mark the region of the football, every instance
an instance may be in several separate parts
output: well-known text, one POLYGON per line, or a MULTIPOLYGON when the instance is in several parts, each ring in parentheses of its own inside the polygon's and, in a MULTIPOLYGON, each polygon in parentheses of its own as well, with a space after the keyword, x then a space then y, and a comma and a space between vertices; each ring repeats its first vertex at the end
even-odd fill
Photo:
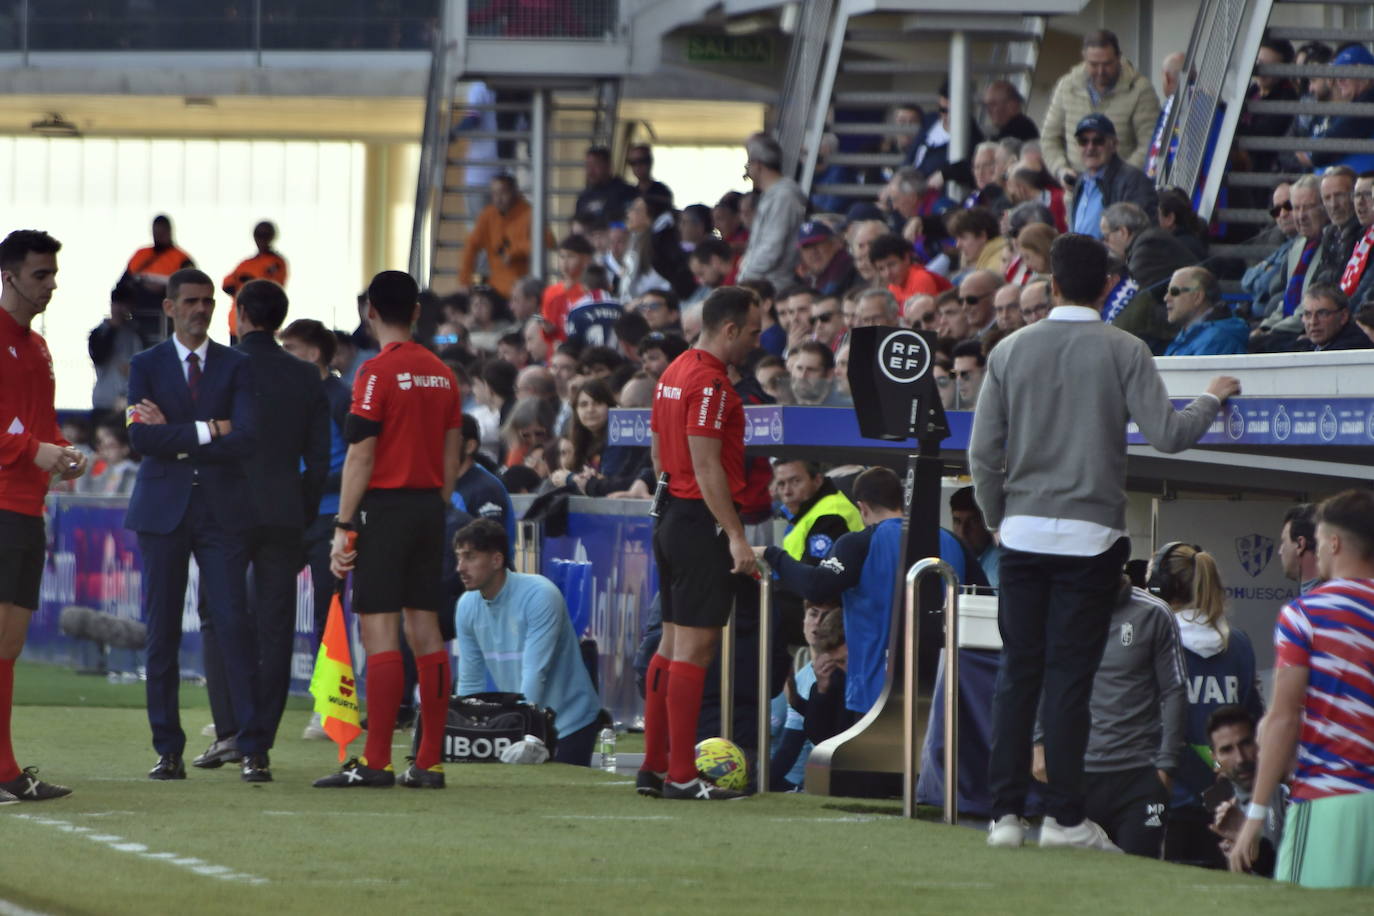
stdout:
POLYGON ((696 768, 701 779, 721 788, 737 791, 744 791, 747 786, 747 761, 741 749, 731 741, 720 737, 714 737, 703 740, 696 745, 696 768))

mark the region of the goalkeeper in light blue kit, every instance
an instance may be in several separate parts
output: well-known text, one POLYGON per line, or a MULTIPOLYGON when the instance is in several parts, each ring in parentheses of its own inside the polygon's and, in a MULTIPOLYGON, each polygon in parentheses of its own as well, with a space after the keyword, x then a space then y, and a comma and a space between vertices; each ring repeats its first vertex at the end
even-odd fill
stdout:
POLYGON ((458 571, 466 590, 457 603, 456 624, 459 653, 458 695, 464 696, 489 690, 489 681, 500 691, 522 693, 527 702, 555 710, 557 742, 555 761, 589 767, 601 705, 582 657, 562 593, 544 576, 511 572, 506 569, 509 546, 505 528, 490 519, 479 519, 462 528, 453 539, 458 571))

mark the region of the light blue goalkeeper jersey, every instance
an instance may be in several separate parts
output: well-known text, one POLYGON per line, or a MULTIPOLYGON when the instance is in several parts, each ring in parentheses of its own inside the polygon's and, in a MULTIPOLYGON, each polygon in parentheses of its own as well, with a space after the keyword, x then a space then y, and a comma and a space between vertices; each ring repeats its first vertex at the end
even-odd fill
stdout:
POLYGON ((596 717, 601 706, 582 656, 562 594, 554 584, 543 576, 508 572, 505 586, 495 598, 487 601, 478 590, 464 593, 458 601, 456 616, 457 639, 460 649, 458 695, 480 693, 488 688, 488 675, 499 691, 522 693, 528 702, 554 709, 556 733, 561 737, 587 727, 596 717))

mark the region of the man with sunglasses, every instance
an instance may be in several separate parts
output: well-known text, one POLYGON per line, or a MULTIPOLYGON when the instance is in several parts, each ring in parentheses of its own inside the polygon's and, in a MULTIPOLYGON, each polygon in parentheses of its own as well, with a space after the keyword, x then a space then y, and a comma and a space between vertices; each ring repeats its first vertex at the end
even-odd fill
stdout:
POLYGON ((1141 169, 1123 160, 1118 154, 1119 143, 1115 125, 1106 115, 1093 113, 1079 121, 1074 133, 1084 170, 1078 178, 1069 210, 1069 223, 1072 231, 1096 238, 1101 238, 1100 222, 1104 209, 1120 201, 1134 203, 1148 214, 1155 214, 1157 206, 1157 195, 1153 184, 1141 169))
POLYGON ((1231 314, 1220 302, 1220 288, 1214 275, 1203 267, 1183 267, 1172 274, 1165 296, 1167 319, 1170 325, 1180 330, 1165 351, 1166 356, 1242 354, 1247 351, 1249 328, 1244 320, 1231 314))
POLYGON ((989 270, 975 270, 968 274, 959 285, 960 300, 965 312, 971 336, 981 340, 996 326, 993 302, 1001 281, 997 274, 989 270))
POLYGON ((1251 313, 1256 316, 1262 314, 1262 306, 1270 300, 1276 291, 1275 285, 1281 276, 1291 244, 1298 234, 1297 220, 1291 200, 1292 182, 1284 181, 1278 184, 1272 193, 1269 213, 1275 223, 1248 240, 1244 244, 1272 249, 1272 253, 1246 270, 1241 281, 1242 291, 1247 294, 1258 309, 1251 313))
POLYGON ((673 199, 673 193, 668 186, 653 178, 652 173, 654 161, 651 147, 647 144, 638 144, 629 149, 627 163, 635 179, 635 186, 640 194, 660 197, 671 203, 673 199))
POLYGON ((809 321, 815 340, 827 346, 832 352, 837 349, 848 330, 841 307, 840 299, 836 294, 822 297, 813 305, 809 321))

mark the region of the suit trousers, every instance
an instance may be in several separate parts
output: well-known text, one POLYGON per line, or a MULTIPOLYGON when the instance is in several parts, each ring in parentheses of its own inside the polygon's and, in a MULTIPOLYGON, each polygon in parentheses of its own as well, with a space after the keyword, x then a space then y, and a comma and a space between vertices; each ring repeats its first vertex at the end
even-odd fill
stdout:
POLYGON ((147 629, 147 709, 155 748, 159 754, 182 754, 185 747, 185 734, 180 725, 178 694, 180 683, 179 653, 190 557, 195 556, 204 588, 206 620, 211 621, 216 635, 215 644, 203 646, 208 668, 217 665, 243 675, 228 680, 226 691, 235 720, 243 726, 236 731, 239 750, 245 754, 258 753, 267 749, 257 713, 254 641, 245 609, 246 543, 241 533, 227 531, 216 522, 203 487, 193 487, 184 518, 169 534, 137 533, 143 561, 144 613, 147 629))
POLYGON ((1091 557, 1040 554, 1004 549, 1000 562, 999 625, 1003 646, 994 693, 989 777, 994 819, 1007 814, 1023 815, 1031 779, 1032 737, 1037 713, 1043 725, 1048 785, 1042 789, 1045 812, 1066 826, 1077 825, 1085 816, 1083 760, 1090 728, 1090 701, 1094 676, 1101 660, 1113 610, 1121 585, 1124 564, 1129 554, 1129 540, 1123 537, 1101 554, 1091 557))
MULTIPOLYGON (((256 659, 257 710, 267 749, 273 745, 289 692, 297 606, 297 578, 305 564, 303 532, 300 528, 280 526, 260 526, 250 530, 246 537, 249 567, 247 613, 256 659)), ((207 663, 207 685, 218 738, 223 739, 238 733, 240 723, 230 699, 230 685, 239 673, 225 664, 225 654, 214 651, 220 641, 219 629, 211 617, 202 620, 202 636, 208 659, 216 659, 223 664, 207 663)))

